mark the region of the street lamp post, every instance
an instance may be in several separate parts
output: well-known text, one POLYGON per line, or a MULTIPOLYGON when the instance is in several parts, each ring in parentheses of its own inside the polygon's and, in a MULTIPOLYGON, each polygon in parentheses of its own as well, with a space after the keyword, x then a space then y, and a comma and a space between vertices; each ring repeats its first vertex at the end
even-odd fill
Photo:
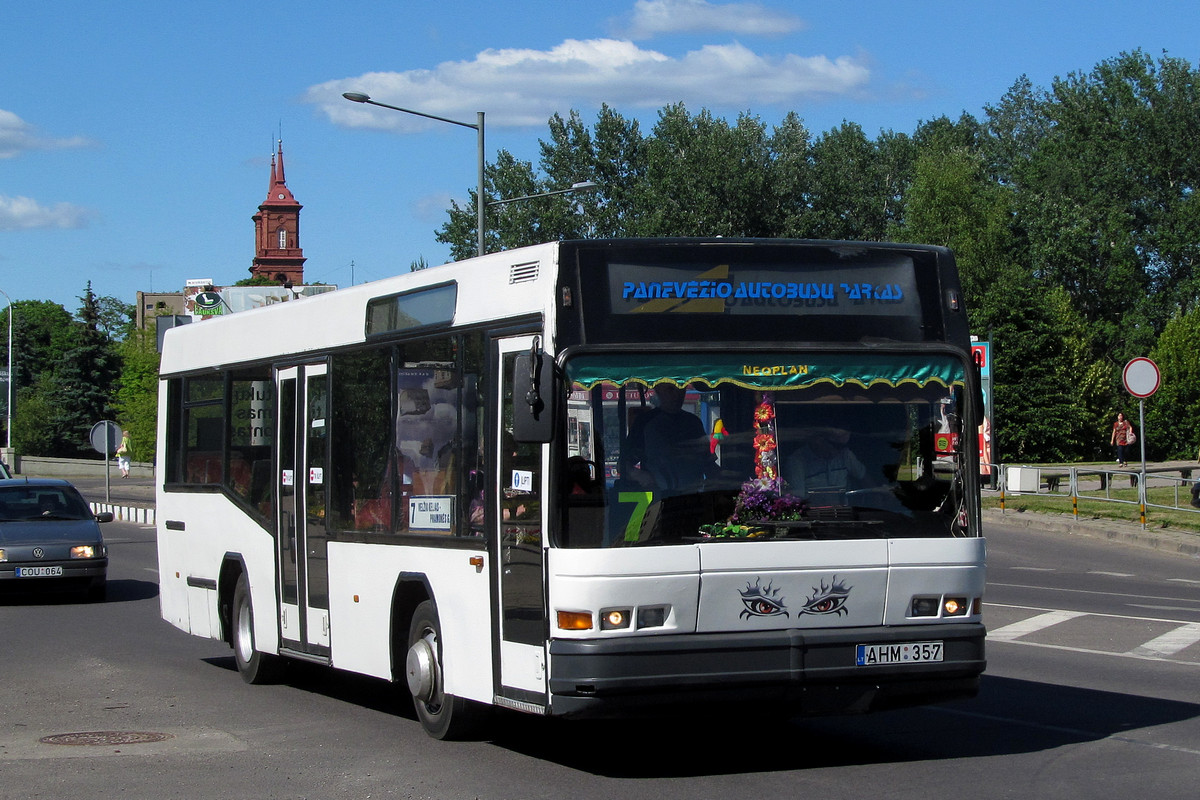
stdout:
POLYGON ((13 361, 13 322, 14 310, 11 298, 1 289, 0 294, 4 296, 7 302, 8 318, 7 378, 7 398, 6 413, 7 417, 6 428, 6 452, 12 449, 12 439, 13 385, 14 378, 12 365, 13 361))
POLYGON ((352 92, 344 92, 343 97, 354 102, 372 105, 473 129, 477 132, 477 255, 484 255, 484 210, 488 204, 485 200, 485 152, 484 139, 485 133, 484 112, 477 112, 477 122, 472 124, 395 106, 373 100, 366 93, 352 92))
POLYGON ((545 197, 570 193, 582 192, 583 193, 592 192, 598 189, 598 184, 591 181, 575 182, 569 188, 534 194, 490 201, 485 204, 488 206, 492 206, 545 197))

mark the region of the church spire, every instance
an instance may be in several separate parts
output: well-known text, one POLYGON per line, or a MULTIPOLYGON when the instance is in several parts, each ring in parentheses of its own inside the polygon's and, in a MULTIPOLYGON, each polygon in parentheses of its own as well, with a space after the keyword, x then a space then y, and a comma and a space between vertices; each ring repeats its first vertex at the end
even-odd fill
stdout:
POLYGON ((266 200, 258 207, 258 213, 252 217, 256 230, 256 254, 249 272, 255 275, 261 275, 281 283, 287 281, 297 285, 303 284, 303 266, 305 259, 299 241, 299 214, 301 207, 286 184, 282 144, 279 139, 277 152, 272 154, 269 189, 266 200))
POLYGON ((279 140, 277 153, 272 153, 270 182, 267 199, 264 205, 299 205, 286 185, 282 147, 282 140, 279 140))

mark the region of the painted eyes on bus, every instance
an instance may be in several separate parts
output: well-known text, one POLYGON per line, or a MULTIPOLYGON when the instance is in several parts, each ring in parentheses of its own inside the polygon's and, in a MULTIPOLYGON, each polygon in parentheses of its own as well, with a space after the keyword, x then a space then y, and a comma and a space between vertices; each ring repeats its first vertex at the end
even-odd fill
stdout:
POLYGON ((772 583, 763 588, 759 580, 752 586, 748 583, 746 589, 740 593, 742 602, 745 608, 740 614, 740 618, 775 616, 780 615, 789 616, 782 598, 777 597, 780 589, 774 589, 772 583))
POLYGON ((813 595, 808 598, 798 614, 828 615, 833 614, 841 615, 849 613, 845 606, 852 588, 834 578, 828 586, 823 580, 819 587, 813 587, 813 595))

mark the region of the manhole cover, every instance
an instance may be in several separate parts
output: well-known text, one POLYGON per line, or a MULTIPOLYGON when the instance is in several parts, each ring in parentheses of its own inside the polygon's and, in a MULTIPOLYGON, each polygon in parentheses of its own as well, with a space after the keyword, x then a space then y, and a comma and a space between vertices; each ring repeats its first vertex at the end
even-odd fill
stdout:
POLYGON ((85 746, 101 746, 135 744, 159 742, 173 738, 172 734, 155 732, 121 731, 92 731, 49 735, 38 740, 46 744, 85 746))

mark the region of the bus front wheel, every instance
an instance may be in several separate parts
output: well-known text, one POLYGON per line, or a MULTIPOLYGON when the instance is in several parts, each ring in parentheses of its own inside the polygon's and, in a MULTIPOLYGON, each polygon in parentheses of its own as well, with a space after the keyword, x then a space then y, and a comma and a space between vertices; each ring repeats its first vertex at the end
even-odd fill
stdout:
POLYGON ((231 640, 237 668, 244 681, 250 684, 262 684, 276 681, 282 669, 282 660, 279 656, 263 653, 256 650, 254 640, 254 616, 246 576, 243 572, 239 577, 233 594, 231 624, 231 640))
POLYGON ((487 717, 487 709, 476 703, 444 692, 444 673, 442 657, 440 624, 433 603, 425 600, 417 607, 410 625, 405 666, 408 688, 413 697, 415 711, 419 721, 428 734, 437 739, 460 739, 475 735, 482 729, 487 717))

